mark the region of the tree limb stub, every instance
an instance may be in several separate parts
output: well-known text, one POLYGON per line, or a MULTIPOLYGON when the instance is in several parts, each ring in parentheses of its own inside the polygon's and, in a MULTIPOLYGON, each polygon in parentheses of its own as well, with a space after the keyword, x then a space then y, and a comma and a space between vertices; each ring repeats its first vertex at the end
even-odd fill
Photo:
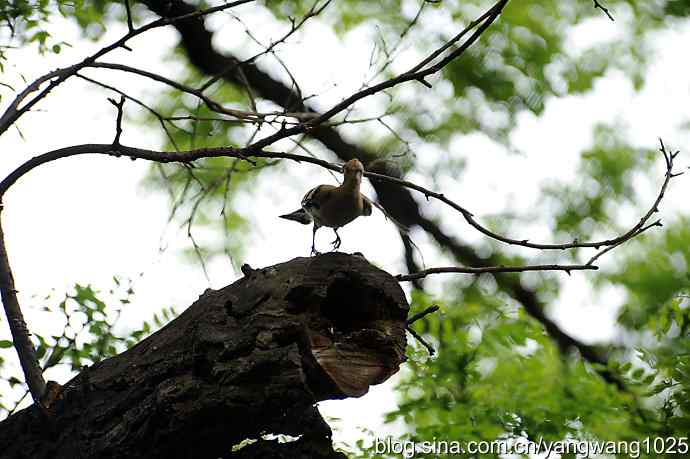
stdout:
POLYGON ((208 290, 173 322, 124 353, 88 367, 63 387, 47 418, 34 405, 0 422, 0 450, 5 458, 70 458, 270 457, 313 457, 336 458, 345 457, 333 451, 329 428, 314 405, 317 401, 362 395, 397 372, 405 357, 405 326, 409 307, 396 279, 360 257, 336 252, 309 258, 299 258, 267 268, 246 271, 244 277, 221 290, 208 290), (300 438, 295 442, 281 443, 262 440, 231 453, 231 447, 247 439, 259 439, 263 433, 286 434, 300 438))

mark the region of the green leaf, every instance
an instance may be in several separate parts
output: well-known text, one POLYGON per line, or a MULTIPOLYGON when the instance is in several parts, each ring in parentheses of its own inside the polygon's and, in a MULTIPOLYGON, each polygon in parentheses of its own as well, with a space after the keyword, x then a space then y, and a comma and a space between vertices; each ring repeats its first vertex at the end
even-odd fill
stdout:
POLYGON ((644 373, 644 369, 640 368, 638 368, 634 370, 631 375, 632 378, 638 380, 642 377, 644 373))

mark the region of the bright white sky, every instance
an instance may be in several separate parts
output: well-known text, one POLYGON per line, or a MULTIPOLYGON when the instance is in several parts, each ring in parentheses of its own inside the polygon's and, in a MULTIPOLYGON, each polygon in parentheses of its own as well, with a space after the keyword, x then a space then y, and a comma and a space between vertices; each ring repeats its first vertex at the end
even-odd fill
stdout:
MULTIPOLYGON (((54 290, 57 298, 76 283, 109 289, 113 274, 135 279, 135 298, 122 320, 123 327, 134 328, 162 307, 190 305, 207 287, 219 288, 241 277, 225 258, 210 263, 210 285, 199 266, 181 260, 180 249, 190 246, 184 231, 166 223, 169 210, 164 194, 145 193, 140 184, 150 164, 106 157, 84 156, 55 162, 32 171, 7 193, 3 218, 10 258, 29 328, 44 335, 60 330, 63 323, 37 310, 42 297, 54 290)), ((660 135, 674 148, 684 150, 680 166, 688 166, 689 132, 678 127, 687 120, 690 103, 690 67, 687 60, 690 27, 687 23, 654 36, 653 44, 658 53, 642 92, 637 94, 622 75, 613 73, 600 80, 591 95, 549 101, 542 117, 523 115, 511 143, 526 154, 508 156, 479 134, 456 139, 447 154, 468 158, 468 168, 461 183, 448 175, 438 180, 445 193, 468 207, 480 217, 502 211, 507 203, 514 212, 529 212, 540 184, 546 179, 572 180, 579 152, 590 144, 593 123, 620 120, 631 126, 628 139, 635 145, 655 149, 660 135)), ((23 139, 13 130, 0 137, 0 173, 3 177, 20 163, 39 153, 74 144, 111 142, 114 134, 114 110, 103 93, 75 79, 59 87, 20 123, 23 139)), ((258 268, 309 254, 311 233, 308 228, 275 218, 278 214, 296 209, 303 191, 319 183, 334 183, 331 175, 314 166, 291 164, 283 168, 285 179, 261 182, 256 200, 242 199, 237 208, 254 219, 243 261, 258 268)), ((325 105, 357 89, 368 69, 369 35, 351 33, 344 46, 325 26, 314 21, 296 46, 282 48, 292 69, 300 69, 297 79, 314 91, 324 94, 325 105)), ((613 338, 613 325, 623 297, 615 290, 595 297, 587 286, 593 274, 574 273, 552 312, 565 330, 588 342, 613 338)), ((119 37, 125 29, 112 29, 99 44, 82 43, 69 23, 55 23, 56 35, 75 45, 58 55, 38 56, 34 50, 12 50, 1 81, 23 89, 22 76, 30 81, 51 69, 71 64, 119 37)), ((358 220, 342 230, 342 252, 363 251, 368 259, 392 273, 402 272, 401 245, 393 226, 379 216, 358 220)), ((324 415, 339 417, 337 440, 361 437, 357 427, 366 427, 380 433, 396 427, 381 427, 381 414, 395 407, 394 378, 360 399, 322 403, 324 415)), ((129 43, 136 52, 116 51, 105 61, 117 61, 174 76, 163 54, 177 41, 173 30, 158 30, 129 43), (170 44, 152 47, 146 43, 170 44)), ((122 143, 158 149, 161 139, 157 127, 126 122, 122 143)), ((690 193, 690 179, 675 182, 662 206, 662 218, 672 219, 690 193)), ((618 34, 619 24, 600 19, 572 38, 573 47, 584 46, 582 41, 618 34)), ((468 240, 477 240, 458 215, 429 203, 428 214, 442 215, 442 224, 451 234, 459 231, 468 240)), ((104 78, 111 84, 122 84, 135 94, 153 94, 149 81, 129 79, 115 73, 104 78)), ((424 237, 417 235, 428 265, 446 264, 424 237)), ((211 23, 220 29, 219 42, 243 30, 237 25, 219 27, 229 17, 220 15, 211 23)), ((640 199, 651 203, 653 188, 640 181, 640 199)), ((434 162, 424 145, 416 145, 423 166, 434 162)), ((323 229, 317 237, 322 248, 332 239, 332 233, 323 229)), ((267 15, 259 12, 247 19, 252 24, 267 23, 267 15)), ((436 186, 426 177, 418 173, 410 178, 423 185, 436 186)), ((59 369, 46 375, 63 383, 68 376, 59 369)), ((438 278, 428 285, 433 293, 440 294, 443 282, 438 278)), ((3 111, 12 93, 0 85, 3 111)), ((0 326, 0 339, 9 339, 9 329, 0 326)), ((632 225, 638 216, 626 215, 632 225)))

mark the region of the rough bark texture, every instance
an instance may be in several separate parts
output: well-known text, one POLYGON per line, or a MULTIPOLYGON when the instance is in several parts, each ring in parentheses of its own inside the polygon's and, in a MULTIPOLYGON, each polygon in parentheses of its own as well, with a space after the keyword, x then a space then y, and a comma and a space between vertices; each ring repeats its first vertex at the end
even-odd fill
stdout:
POLYGON ((381 383, 397 371, 404 360, 405 324, 408 308, 403 292, 393 277, 368 263, 363 257, 332 253, 310 258, 301 258, 260 270, 244 269, 245 277, 218 291, 209 290, 175 320, 128 351, 89 367, 65 385, 48 419, 33 405, 0 423, 0 455, 4 458, 166 458, 177 457, 210 458, 224 457, 251 458, 328 458, 345 457, 333 451, 329 428, 313 405, 320 400, 363 395, 372 384, 381 383), (230 448, 246 439, 258 439, 264 432, 302 437, 288 444, 261 440, 232 453, 230 448))

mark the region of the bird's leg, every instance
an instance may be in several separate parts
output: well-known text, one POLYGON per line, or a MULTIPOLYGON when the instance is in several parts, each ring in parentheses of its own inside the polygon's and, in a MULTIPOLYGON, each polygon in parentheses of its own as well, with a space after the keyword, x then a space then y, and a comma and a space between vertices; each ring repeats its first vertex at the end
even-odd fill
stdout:
POLYGON ((315 244, 315 236, 316 232, 318 229, 316 222, 314 222, 313 229, 312 245, 311 250, 311 255, 317 255, 320 253, 316 251, 315 244))
POLYGON ((333 250, 334 251, 335 251, 340 247, 341 243, 341 239, 338 234, 336 228, 333 228, 335 235, 336 233, 336 238, 333 242, 332 240, 333 250))

